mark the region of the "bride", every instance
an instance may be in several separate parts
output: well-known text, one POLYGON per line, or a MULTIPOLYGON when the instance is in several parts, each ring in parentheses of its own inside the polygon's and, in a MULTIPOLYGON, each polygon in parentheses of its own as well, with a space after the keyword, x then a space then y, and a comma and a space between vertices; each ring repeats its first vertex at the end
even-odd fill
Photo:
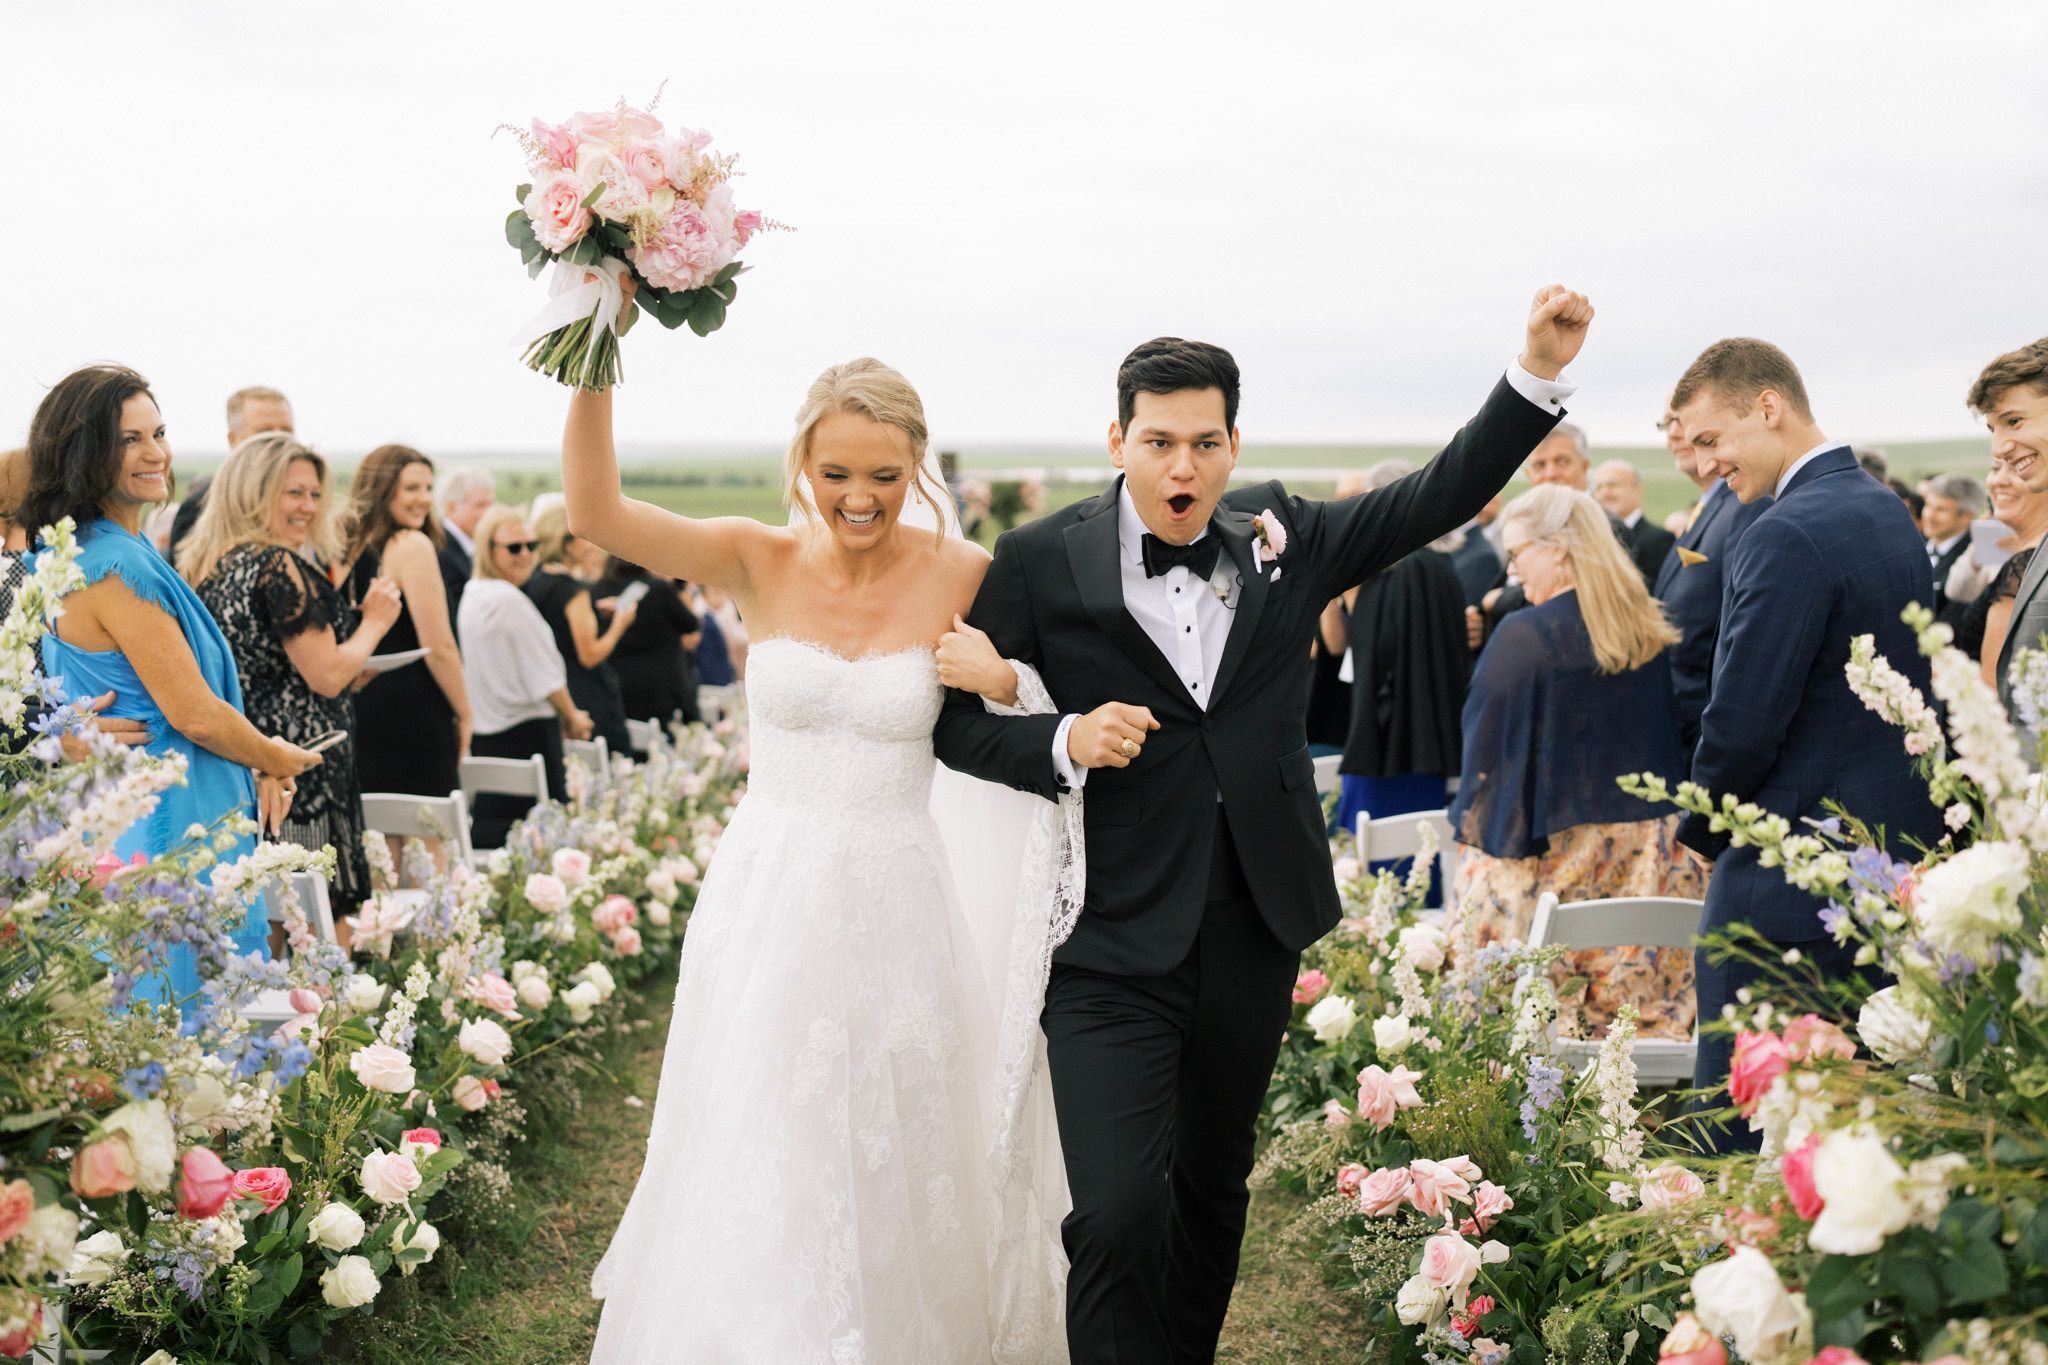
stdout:
POLYGON ((963 870, 956 879, 934 817, 932 730, 946 685, 1050 710, 1031 670, 999 659, 985 637, 960 625, 989 562, 986 551, 958 536, 949 494, 935 475, 920 398, 897 371, 868 358, 831 367, 810 386, 788 454, 788 527, 739 518, 691 519, 621 496, 608 393, 575 392, 564 437, 563 476, 571 532, 652 570, 731 591, 753 632, 747 683, 752 745, 749 790, 723 838, 690 922, 645 1169, 592 1285, 605 1305, 592 1360, 862 1364, 1064 1361, 1059 1223, 1065 1194, 1036 1024, 1053 907, 1079 905, 1076 892, 1054 886, 1065 822, 1053 804, 950 776, 938 805, 976 839, 1033 835, 1022 881, 983 846, 954 848, 963 870))

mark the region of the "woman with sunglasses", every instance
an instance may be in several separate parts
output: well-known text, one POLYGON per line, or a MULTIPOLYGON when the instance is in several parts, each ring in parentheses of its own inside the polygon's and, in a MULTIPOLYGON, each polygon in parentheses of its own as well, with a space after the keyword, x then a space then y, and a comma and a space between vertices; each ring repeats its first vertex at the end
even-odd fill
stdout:
MULTIPOLYGON (((562 740, 590 738, 592 721, 570 698, 564 663, 549 624, 523 589, 535 572, 538 543, 521 509, 494 505, 479 521, 475 534, 474 578, 461 597, 457 626, 465 649, 468 687, 474 720, 471 750, 477 756, 523 758, 539 753, 546 766, 550 795, 559 801, 567 796, 562 740)), ((473 815, 473 843, 482 848, 502 847, 507 831, 533 804, 522 798, 479 793, 473 815)))

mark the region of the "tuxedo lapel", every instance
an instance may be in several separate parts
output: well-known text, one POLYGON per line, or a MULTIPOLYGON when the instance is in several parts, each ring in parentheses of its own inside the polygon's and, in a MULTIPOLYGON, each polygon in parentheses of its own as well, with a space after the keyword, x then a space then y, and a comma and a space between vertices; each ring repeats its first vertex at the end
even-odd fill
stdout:
POLYGON ((1211 710, 1219 704, 1249 647, 1264 609, 1272 573, 1278 565, 1259 566, 1256 559, 1256 545, 1252 527, 1253 515, 1219 504, 1210 524, 1212 533, 1218 535, 1237 570, 1241 587, 1210 699, 1211 710))
POLYGON ((1187 697, 1187 689, 1158 647, 1126 609, 1123 598, 1121 556, 1119 540, 1119 482, 1097 499, 1098 506, 1064 532, 1066 551, 1082 602, 1101 630, 1145 673, 1174 696, 1187 697))

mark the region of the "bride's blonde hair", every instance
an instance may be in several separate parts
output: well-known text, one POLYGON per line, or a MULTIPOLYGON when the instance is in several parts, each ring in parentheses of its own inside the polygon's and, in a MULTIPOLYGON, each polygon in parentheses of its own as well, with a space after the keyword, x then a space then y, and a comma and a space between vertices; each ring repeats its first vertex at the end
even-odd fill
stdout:
MULTIPOLYGON (((796 429, 789 448, 786 468, 785 507, 800 511, 807 520, 815 515, 815 506, 803 496, 802 488, 816 428, 825 417, 836 413, 857 414, 903 431, 910 441, 911 492, 938 512, 950 496, 944 488, 933 488, 923 466, 929 441, 924 409, 917 391, 899 371, 871 357, 861 357, 829 367, 812 383, 796 416, 796 429)), ((938 516, 938 535, 944 537, 944 516, 938 516)))

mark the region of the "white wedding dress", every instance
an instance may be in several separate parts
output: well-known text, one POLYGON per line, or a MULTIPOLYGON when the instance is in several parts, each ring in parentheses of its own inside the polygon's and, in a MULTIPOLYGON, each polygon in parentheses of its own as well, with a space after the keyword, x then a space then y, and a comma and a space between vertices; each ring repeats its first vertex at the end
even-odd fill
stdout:
MULTIPOLYGON (((969 923, 932 810, 932 731, 943 698, 933 654, 922 648, 849 660, 810 643, 770 636, 751 647, 747 679, 751 756, 749 789, 723 837, 690 920, 645 1169, 592 1288, 606 1300, 593 1361, 882 1365, 1065 1361, 1058 1228, 1066 1203, 1036 1021, 1054 889, 1038 876, 1011 883, 969 923)), ((1044 829, 980 806, 973 820, 997 820, 1011 841, 1037 836, 1036 864, 1045 866, 1044 829)), ((956 850, 972 868, 991 866, 980 850, 956 850)), ((1033 797, 1025 814, 1059 810, 1033 797)))

